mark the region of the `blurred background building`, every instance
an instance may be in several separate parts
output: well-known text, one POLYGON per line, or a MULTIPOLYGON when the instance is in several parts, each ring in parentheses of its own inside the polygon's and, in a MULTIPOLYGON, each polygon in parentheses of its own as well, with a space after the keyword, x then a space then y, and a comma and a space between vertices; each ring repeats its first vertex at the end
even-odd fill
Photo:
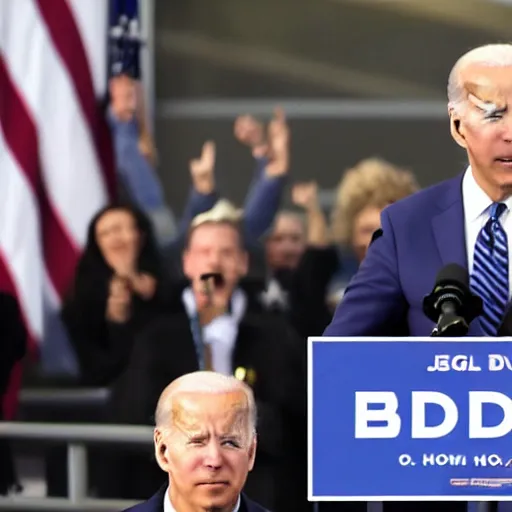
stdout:
POLYGON ((472 47, 490 42, 508 41, 510 37, 510 2, 497 0, 262 0, 193 0, 170 2, 156 0, 155 5, 155 127, 161 162, 160 171, 169 201, 180 210, 188 177, 185 171, 191 154, 197 154, 203 141, 213 137, 218 143, 219 180, 227 196, 241 201, 248 182, 248 155, 232 138, 232 121, 239 112, 246 112, 269 116, 277 101, 284 106, 292 127, 292 175, 294 180, 316 179, 325 190, 338 184, 342 170, 369 155, 377 155, 414 170, 423 187, 460 172, 466 164, 464 155, 450 138, 446 106, 446 83, 451 66, 460 55, 472 47))

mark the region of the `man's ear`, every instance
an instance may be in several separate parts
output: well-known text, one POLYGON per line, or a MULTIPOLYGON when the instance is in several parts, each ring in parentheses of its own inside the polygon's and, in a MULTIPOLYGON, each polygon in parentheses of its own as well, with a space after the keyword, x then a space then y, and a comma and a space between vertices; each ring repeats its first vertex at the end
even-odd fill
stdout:
POLYGON ((257 446, 257 437, 255 434, 254 437, 251 443, 251 445, 249 449, 249 471, 252 471, 255 461, 257 446))
POLYGON ((450 126, 451 134, 456 143, 460 146, 465 149, 467 148, 467 144, 465 136, 465 131, 464 126, 459 115, 453 110, 450 110, 450 126))
POLYGON ((163 471, 168 473, 169 471, 168 448, 164 438, 163 434, 160 429, 156 428, 154 432, 154 437, 155 457, 158 464, 163 471))

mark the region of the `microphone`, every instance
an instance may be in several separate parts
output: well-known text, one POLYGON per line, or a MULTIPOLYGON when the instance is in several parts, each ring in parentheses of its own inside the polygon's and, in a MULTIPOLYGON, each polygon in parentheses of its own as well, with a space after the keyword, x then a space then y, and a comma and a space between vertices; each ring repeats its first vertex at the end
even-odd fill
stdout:
POLYGON ((467 270, 461 266, 453 263, 442 268, 438 273, 433 291, 428 295, 424 297, 423 306, 423 311, 430 320, 436 322, 436 326, 432 332, 431 337, 461 337, 467 334, 470 322, 482 313, 483 303, 481 298, 471 293, 469 286, 469 275, 467 270))

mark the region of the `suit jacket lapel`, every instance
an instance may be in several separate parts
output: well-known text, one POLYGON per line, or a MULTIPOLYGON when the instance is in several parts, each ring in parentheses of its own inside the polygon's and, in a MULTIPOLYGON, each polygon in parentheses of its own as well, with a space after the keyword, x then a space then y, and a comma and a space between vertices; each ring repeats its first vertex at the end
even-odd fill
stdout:
POLYGON ((445 190, 438 198, 438 212, 432 218, 432 227, 434 237, 443 266, 453 263, 457 263, 467 269, 467 261, 463 204, 462 195, 462 176, 458 176, 449 181, 445 190))
MULTIPOLYGON (((463 173, 448 182, 444 193, 439 196, 438 201, 438 213, 432 217, 432 226, 433 234, 442 264, 444 266, 452 263, 456 263, 467 269, 468 267, 467 258, 463 201, 462 192, 462 185, 463 173)), ((481 328, 479 318, 471 323, 468 335, 473 336, 482 336, 483 332, 481 328)))
POLYGON ((241 498, 241 500, 240 505, 239 512, 248 512, 248 508, 247 506, 246 499, 242 493, 241 498))

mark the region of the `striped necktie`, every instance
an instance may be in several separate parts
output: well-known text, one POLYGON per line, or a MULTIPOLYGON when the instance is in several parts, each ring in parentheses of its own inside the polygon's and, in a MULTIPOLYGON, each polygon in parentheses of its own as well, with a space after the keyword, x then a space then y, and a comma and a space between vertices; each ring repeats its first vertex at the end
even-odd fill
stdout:
POLYGON ((470 283, 472 291, 483 299, 483 312, 480 319, 485 336, 496 336, 507 306, 509 298, 509 264, 507 235, 498 219, 507 208, 504 203, 493 203, 490 212, 490 217, 480 232, 476 242, 474 254, 474 263, 470 283))
POLYGON ((198 315, 196 315, 190 319, 190 324, 197 355, 199 368, 202 370, 213 371, 212 350, 211 346, 208 344, 203 342, 202 329, 200 321, 198 315))

